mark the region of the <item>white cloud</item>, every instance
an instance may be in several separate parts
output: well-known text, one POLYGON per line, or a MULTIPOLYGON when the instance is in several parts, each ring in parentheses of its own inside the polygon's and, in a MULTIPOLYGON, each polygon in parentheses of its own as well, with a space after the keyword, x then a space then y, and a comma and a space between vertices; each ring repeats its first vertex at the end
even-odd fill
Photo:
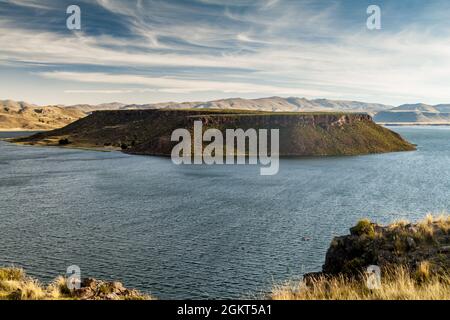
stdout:
POLYGON ((230 93, 261 93, 284 94, 318 95, 327 93, 315 90, 306 90, 299 88, 294 88, 236 82, 225 82, 201 80, 187 80, 165 77, 150 77, 127 74, 113 74, 99 73, 77 72, 43 72, 38 75, 46 78, 53 79, 76 82, 89 83, 126 84, 149 86, 148 90, 156 89, 161 92, 184 93, 192 93, 197 92, 212 91, 230 93))
POLYGON ((120 94, 139 93, 152 92, 156 92, 156 90, 154 89, 118 89, 98 90, 84 90, 76 89, 74 90, 64 90, 64 93, 75 94, 120 94))
POLYGON ((17 6, 26 7, 35 9, 48 10, 52 8, 51 6, 42 3, 46 1, 26 0, 2 0, 0 3, 3 2, 9 3, 17 6))
MULTIPOLYGON (((337 5, 332 5, 321 11, 313 10, 305 4, 301 11, 290 8, 297 2, 265 1, 254 5, 253 11, 233 10, 233 2, 219 17, 231 19, 234 23, 226 26, 213 20, 197 21, 190 19, 167 19, 179 17, 183 10, 168 2, 160 3, 161 12, 149 20, 148 2, 141 2, 135 7, 120 1, 97 0, 104 8, 126 18, 134 37, 89 36, 81 32, 68 36, 50 32, 34 32, 0 21, 0 64, 16 66, 25 63, 52 65, 53 72, 40 72, 41 77, 81 83, 139 85, 169 93, 213 92, 270 95, 294 95, 378 101, 391 104, 420 100, 432 103, 450 101, 448 89, 450 82, 450 35, 432 33, 422 26, 409 25, 399 32, 382 31, 378 32, 337 32, 333 30, 337 5), (67 72, 67 67, 76 64, 91 66, 122 68, 123 74, 107 72, 67 72), (160 68, 156 76, 153 68, 160 68), (162 41, 169 36, 173 41, 162 41)), ((114 93, 116 89, 107 90, 93 87, 90 93, 114 93)), ((223 3, 218 0, 203 0, 211 4, 223 3)), ((204 14, 213 17, 219 13, 212 11, 204 14)), ((362 26, 365 17, 362 13, 362 26)))

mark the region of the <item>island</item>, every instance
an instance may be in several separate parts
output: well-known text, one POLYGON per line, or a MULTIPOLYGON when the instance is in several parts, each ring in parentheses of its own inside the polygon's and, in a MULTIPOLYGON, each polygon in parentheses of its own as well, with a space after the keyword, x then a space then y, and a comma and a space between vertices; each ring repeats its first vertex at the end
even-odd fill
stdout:
POLYGON ((87 148, 101 150, 120 150, 128 154, 170 156, 176 142, 170 140, 174 130, 181 128, 193 131, 195 121, 202 121, 204 131, 213 128, 222 131, 229 129, 279 129, 280 143, 279 150, 280 156, 322 156, 355 155, 415 150, 415 146, 404 139, 398 134, 375 123, 370 115, 362 113, 322 112, 269 112, 242 110, 183 109, 183 110, 152 109, 148 110, 120 110, 94 111, 88 116, 80 119, 62 128, 37 134, 23 138, 11 139, 12 142, 29 145, 50 146, 59 146, 75 148, 87 148))

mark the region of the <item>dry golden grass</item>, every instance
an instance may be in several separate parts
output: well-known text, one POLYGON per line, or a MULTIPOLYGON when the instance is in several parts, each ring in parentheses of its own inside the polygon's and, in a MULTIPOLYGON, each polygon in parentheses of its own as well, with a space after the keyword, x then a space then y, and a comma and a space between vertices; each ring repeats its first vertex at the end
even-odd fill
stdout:
POLYGON ((419 241, 427 241, 432 242, 437 240, 436 232, 438 232, 439 236, 450 234, 450 216, 447 212, 435 217, 430 213, 422 220, 413 225, 409 221, 404 219, 395 221, 382 230, 375 228, 373 223, 367 219, 360 220, 355 227, 352 228, 355 235, 365 235, 372 239, 378 238, 379 239, 385 237, 386 231, 388 231, 394 236, 394 246, 399 248, 400 252, 402 250, 404 245, 403 240, 407 237, 411 237, 419 241))
POLYGON ((0 271, 0 281, 11 280, 19 281, 24 279, 25 277, 25 272, 22 270, 24 269, 11 267, 9 268, 1 268, 0 271))
MULTIPOLYGON (((442 239, 442 235, 448 235, 450 230, 450 214, 442 214, 438 216, 434 216, 429 213, 425 218, 414 225, 415 231, 413 232, 409 231, 405 234, 413 237, 417 240, 421 240, 425 241, 434 242, 438 241, 440 236, 442 239)), ((397 224, 393 224, 394 226, 397 225, 397 230, 402 230, 397 221, 397 224)))
MULTIPOLYGON (((42 285, 40 282, 26 275, 23 269, 12 267, 7 268, 0 268, 0 300, 74 300, 79 298, 67 287, 67 279, 61 276, 57 277, 52 283, 47 286, 42 285)), ((121 297, 117 296, 117 300, 123 299, 144 300, 149 300, 154 298, 148 295, 144 295, 135 290, 130 290, 131 294, 130 295, 121 297)), ((93 297, 96 299, 101 299, 101 297, 93 297)))
POLYGON ((70 290, 67 286, 67 282, 65 277, 59 276, 47 287, 47 296, 51 299, 58 300, 62 299, 66 299, 71 296, 70 295, 70 290))
POLYGON ((21 283, 20 282, 19 288, 10 294, 10 298, 16 300, 38 300, 43 299, 45 298, 47 293, 45 291, 41 286, 41 285, 38 281, 31 279, 28 280, 21 283))
POLYGON ((275 300, 450 300, 450 276, 431 277, 425 263, 419 272, 423 273, 427 276, 418 278, 416 274, 411 274, 407 268, 403 267, 392 268, 385 271, 381 281, 381 288, 370 290, 366 285, 367 278, 358 279, 350 279, 343 276, 338 276, 331 278, 320 277, 307 286, 304 282, 290 283, 275 287, 269 297, 275 300))
POLYGON ((430 214, 428 214, 425 219, 420 222, 417 224, 419 232, 423 235, 424 238, 432 239, 434 235, 434 231, 433 222, 435 221, 434 217, 430 214))
POLYGON ((11 267, 9 268, 0 268, 0 299, 21 300, 35 300, 44 299, 49 297, 47 291, 37 280, 27 277, 23 269, 11 267))
POLYGON ((437 227, 445 233, 448 234, 450 230, 450 216, 448 213, 444 213, 440 215, 435 217, 431 214, 427 215, 426 219, 421 222, 430 225, 434 223, 437 227))
POLYGON ((395 230, 400 228, 404 228, 405 226, 409 224, 409 221, 405 219, 400 219, 402 220, 398 220, 389 225, 389 227, 391 230, 395 230))
POLYGON ((428 281, 431 277, 431 265, 429 261, 421 261, 416 271, 415 276, 417 280, 424 282, 424 281, 428 281))

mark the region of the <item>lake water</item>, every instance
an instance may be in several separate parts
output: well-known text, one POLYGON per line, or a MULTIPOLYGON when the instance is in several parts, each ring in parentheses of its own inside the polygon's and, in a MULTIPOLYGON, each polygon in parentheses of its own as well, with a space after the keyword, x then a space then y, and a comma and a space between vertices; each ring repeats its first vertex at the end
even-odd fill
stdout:
MULTIPOLYGON (((429 212, 439 213, 450 208, 450 127, 395 127, 396 131, 418 146, 418 151, 365 156, 295 159, 283 159, 277 176, 260 176, 258 166, 176 166, 168 159, 164 158, 52 148, 26 147, 0 142, 0 265, 14 265, 24 267, 28 273, 44 281, 50 281, 71 265, 80 265, 83 277, 94 277, 107 280, 120 279, 127 287, 134 287, 163 299, 182 298, 248 298, 265 291, 274 283, 301 276, 304 272, 319 271, 332 236, 346 234, 359 218, 367 217, 384 224, 402 218, 417 220, 429 212)), ((3 137, 11 134, 0 133, 3 137)))

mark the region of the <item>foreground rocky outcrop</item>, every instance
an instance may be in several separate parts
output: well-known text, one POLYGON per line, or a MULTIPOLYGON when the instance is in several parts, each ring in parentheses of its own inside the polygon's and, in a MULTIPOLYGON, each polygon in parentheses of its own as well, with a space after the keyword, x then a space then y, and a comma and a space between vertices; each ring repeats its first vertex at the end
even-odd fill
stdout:
POLYGON ((350 235, 343 236, 334 238, 327 252, 325 262, 321 272, 307 274, 301 282, 291 282, 275 287, 270 295, 271 299, 297 299, 304 300, 327 299, 441 299, 450 300, 450 215, 437 218, 429 216, 424 220, 415 224, 404 221, 397 222, 387 226, 383 226, 373 223, 368 220, 362 220, 354 227, 350 229, 350 235), (376 266, 380 268, 379 286, 375 287, 368 286, 368 282, 373 275, 366 271, 369 266, 376 266))
POLYGON ((152 298, 150 296, 141 294, 140 292, 134 289, 128 289, 124 287, 122 283, 117 281, 109 282, 98 280, 91 278, 87 278, 82 281, 80 289, 76 289, 72 292, 72 296, 78 299, 85 300, 147 300, 152 298))
POLYGON ((19 143, 45 145, 64 145, 75 147, 118 149, 131 154, 156 155, 170 155, 173 147, 176 143, 171 141, 171 134, 175 129, 184 128, 192 132, 195 121, 202 121, 204 130, 212 128, 222 130, 240 128, 245 129, 280 129, 280 155, 287 156, 350 155, 415 150, 414 146, 395 133, 374 123, 369 115, 352 113, 271 113, 252 111, 228 110, 122 110, 120 111, 100 111, 60 129, 42 133, 26 138, 12 140, 19 143))
POLYGON ((450 272, 450 216, 435 219, 430 215, 424 220, 416 224, 403 221, 397 222, 387 226, 382 226, 363 219, 354 227, 350 229, 350 235, 334 238, 328 250, 322 272, 327 275, 335 275, 339 274, 356 275, 364 270, 368 265, 376 265, 383 268, 399 265, 407 266, 412 270, 416 270, 422 266, 425 261, 431 273, 440 274, 450 272))
POLYGON ((0 300, 149 300, 153 299, 150 295, 143 294, 136 290, 126 288, 118 281, 110 282, 87 278, 82 280, 80 289, 69 290, 67 278, 59 277, 50 284, 46 286, 35 279, 26 275, 22 268, 0 268, 0 300))

